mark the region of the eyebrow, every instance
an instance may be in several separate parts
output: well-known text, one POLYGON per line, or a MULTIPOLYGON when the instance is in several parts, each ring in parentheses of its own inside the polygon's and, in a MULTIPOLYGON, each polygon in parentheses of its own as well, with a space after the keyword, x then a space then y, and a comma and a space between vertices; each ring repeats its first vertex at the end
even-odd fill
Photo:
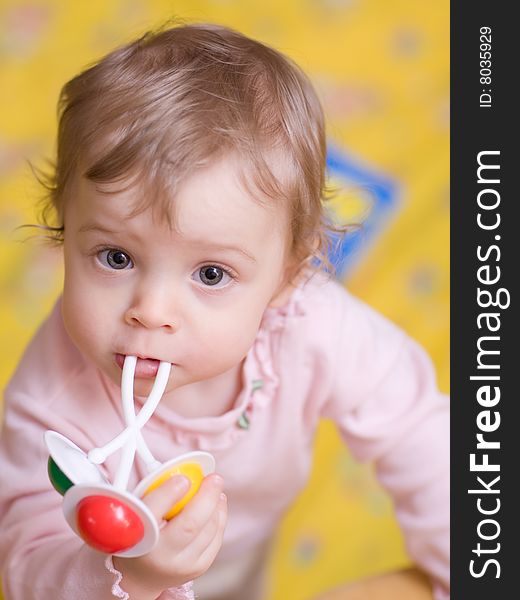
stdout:
POLYGON ((78 233, 80 233, 92 231, 99 231, 103 233, 112 234, 116 234, 117 232, 101 225, 96 223, 90 223, 86 224, 79 228, 78 233))
POLYGON ((226 245, 204 241, 196 241, 197 245, 199 245, 203 247, 211 250, 230 251, 238 253, 251 262, 256 263, 256 259, 250 254, 242 248, 238 246, 230 245, 226 245))
MULTIPOLYGON (((222 244, 209 242, 205 240, 193 240, 192 244, 198 247, 202 247, 205 249, 219 251, 229 251, 237 253, 241 255, 249 261, 255 263, 257 262, 255 258, 245 250, 239 246, 222 244)), ((78 233, 97 231, 104 233, 113 235, 119 233, 95 222, 90 222, 79 228, 78 233)))

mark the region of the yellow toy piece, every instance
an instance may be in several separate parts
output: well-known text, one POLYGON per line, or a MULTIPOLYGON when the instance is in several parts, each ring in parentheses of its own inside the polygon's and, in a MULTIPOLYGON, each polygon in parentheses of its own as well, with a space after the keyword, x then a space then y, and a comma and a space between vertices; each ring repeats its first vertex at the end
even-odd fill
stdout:
POLYGON ((185 475, 190 481, 191 485, 188 491, 180 501, 173 505, 171 509, 162 517, 168 521, 178 514, 197 492, 204 477, 202 469, 200 465, 196 463, 183 463, 185 464, 176 465, 160 474, 146 490, 143 494, 144 497, 160 486, 167 480, 175 475, 185 475))

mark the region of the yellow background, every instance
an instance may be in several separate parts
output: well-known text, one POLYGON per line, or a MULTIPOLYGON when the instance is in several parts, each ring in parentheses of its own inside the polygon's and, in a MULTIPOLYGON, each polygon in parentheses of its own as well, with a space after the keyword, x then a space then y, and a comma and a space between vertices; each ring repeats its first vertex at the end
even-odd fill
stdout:
MULTIPOLYGON (((425 2, 414 0, 267 0, 251 2, 234 0, 195 1, 139 0, 47 0, 19 1, 0 0, 0 387, 4 387, 28 341, 59 293, 61 274, 60 254, 34 242, 22 243, 23 233, 12 233, 17 225, 35 221, 34 205, 41 192, 35 184, 26 160, 43 167, 43 157, 52 157, 56 123, 55 106, 61 84, 116 45, 173 16, 189 20, 207 20, 229 25, 272 45, 294 58, 309 74, 318 88, 328 117, 328 138, 369 167, 396 180, 400 188, 399 206, 373 243, 361 253, 348 282, 350 289, 406 329, 428 349, 436 365, 441 389, 449 389, 448 326, 449 238, 449 1, 425 2)), ((276 543, 271 569, 269 600, 305 600, 340 582, 402 566, 408 562, 388 497, 380 490, 369 468, 354 464, 329 422, 319 428, 314 471, 309 486, 284 521, 276 543)))

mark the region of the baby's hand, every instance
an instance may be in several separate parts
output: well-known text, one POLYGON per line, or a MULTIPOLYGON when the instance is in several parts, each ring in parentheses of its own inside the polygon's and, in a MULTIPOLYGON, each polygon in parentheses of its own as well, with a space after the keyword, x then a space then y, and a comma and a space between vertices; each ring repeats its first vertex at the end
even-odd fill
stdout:
MULTIPOLYGON (((204 479, 198 491, 180 513, 162 527, 157 545, 146 555, 135 558, 114 557, 114 565, 123 575, 121 586, 133 600, 155 600, 163 590, 172 587, 177 587, 203 574, 211 565, 221 546, 227 515, 227 501, 223 491, 223 480, 218 474, 211 474, 204 479)), ((164 514, 185 495, 189 488, 189 481, 185 476, 176 475, 142 499, 160 523, 164 514)))

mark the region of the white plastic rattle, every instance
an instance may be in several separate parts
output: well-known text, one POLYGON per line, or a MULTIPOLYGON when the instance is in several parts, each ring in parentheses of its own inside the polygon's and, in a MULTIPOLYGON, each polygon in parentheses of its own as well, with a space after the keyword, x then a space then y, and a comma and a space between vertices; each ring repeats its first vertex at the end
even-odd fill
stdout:
POLYGON ((133 386, 137 357, 126 356, 123 367, 121 389, 123 414, 126 426, 119 434, 102 447, 91 449, 87 454, 66 437, 54 431, 46 431, 45 441, 50 455, 48 465, 49 477, 54 488, 63 496, 63 511, 68 524, 83 541, 97 550, 119 556, 136 557, 147 553, 157 544, 159 529, 156 519, 141 498, 175 474, 183 474, 191 480, 191 487, 185 496, 167 512, 164 518, 169 519, 176 515, 197 491, 203 478, 215 470, 215 461, 212 455, 206 452, 191 452, 162 463, 155 459, 144 439, 141 430, 153 414, 159 403, 166 387, 171 369, 171 363, 161 362, 150 395, 136 416, 135 411, 133 386), (122 450, 120 460, 112 485, 97 466, 118 450, 122 450), (136 453, 143 462, 148 475, 130 493, 127 488, 136 453))

